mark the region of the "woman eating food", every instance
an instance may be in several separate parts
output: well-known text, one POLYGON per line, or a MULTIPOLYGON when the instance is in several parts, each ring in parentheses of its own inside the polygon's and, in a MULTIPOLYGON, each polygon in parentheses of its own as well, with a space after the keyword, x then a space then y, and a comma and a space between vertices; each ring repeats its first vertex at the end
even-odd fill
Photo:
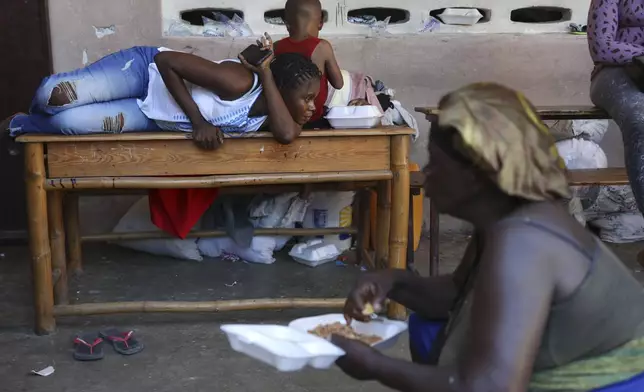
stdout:
POLYGON ((441 100, 438 122, 433 122, 429 146, 430 161, 424 170, 426 177, 425 190, 439 211, 470 222, 475 226, 475 233, 457 270, 451 275, 424 278, 402 270, 380 271, 362 275, 349 295, 344 310, 347 320, 369 321, 369 308, 382 309, 386 299, 397 301, 414 312, 409 321, 410 344, 413 362, 388 357, 360 342, 334 335, 332 340, 347 353, 336 362, 344 372, 358 380, 376 380, 395 390, 444 392, 559 391, 598 391, 607 392, 644 391, 644 290, 623 264, 605 245, 570 216, 562 202, 569 194, 565 168, 549 132, 525 97, 519 93, 495 84, 473 84, 447 95, 441 100))

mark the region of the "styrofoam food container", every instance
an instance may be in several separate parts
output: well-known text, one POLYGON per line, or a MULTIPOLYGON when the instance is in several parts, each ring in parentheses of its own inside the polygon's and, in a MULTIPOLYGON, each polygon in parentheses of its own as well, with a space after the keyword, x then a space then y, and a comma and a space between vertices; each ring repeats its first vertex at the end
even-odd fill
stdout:
POLYGON ((294 260, 300 263, 311 267, 315 267, 335 260, 341 253, 334 244, 326 244, 320 239, 314 239, 304 243, 297 244, 290 250, 289 254, 294 260))
MULTIPOLYGON (((383 349, 392 347, 397 341, 400 334, 407 330, 408 326, 406 322, 398 321, 380 317, 368 323, 359 322, 354 320, 350 325, 355 331, 362 334, 376 335, 382 338, 382 340, 372 345, 374 348, 383 349)), ((345 317, 341 314, 328 314, 319 316, 296 319, 289 324, 289 327, 295 330, 306 333, 311 330, 322 324, 331 324, 337 322, 346 324, 345 317)))
POLYGON ((475 25, 483 16, 478 9, 474 8, 446 8, 441 14, 437 15, 443 22, 444 24, 457 25, 475 25))
POLYGON ((242 353, 276 368, 280 371, 285 372, 301 370, 307 365, 317 369, 326 369, 332 366, 337 359, 345 354, 343 350, 323 339, 305 332, 284 326, 274 325, 254 325, 240 324, 234 325, 221 325, 221 330, 226 334, 233 350, 242 353))
POLYGON ((340 106, 332 107, 325 117, 333 128, 358 128, 362 129, 367 128, 372 128, 378 126, 381 122, 380 120, 383 115, 377 107, 370 105, 365 106, 340 106))

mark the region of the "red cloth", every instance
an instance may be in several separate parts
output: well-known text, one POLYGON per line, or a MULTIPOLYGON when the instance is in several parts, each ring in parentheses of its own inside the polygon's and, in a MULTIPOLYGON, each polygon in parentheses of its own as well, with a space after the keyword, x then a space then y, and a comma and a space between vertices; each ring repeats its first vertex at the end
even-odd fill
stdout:
POLYGON ((182 239, 184 239, 217 197, 219 190, 216 188, 200 189, 157 189, 149 191, 149 201, 151 220, 158 227, 166 232, 182 239))
MULTIPOLYGON (((309 59, 311 59, 313 52, 321 41, 319 38, 311 36, 301 41, 294 41, 289 37, 281 39, 276 46, 275 55, 279 55, 285 53, 297 53, 309 59)), ((328 86, 327 77, 323 70, 321 70, 323 74, 320 81, 320 91, 315 100, 316 111, 309 121, 312 122, 320 119, 324 113, 324 105, 327 99, 328 91, 328 86)))

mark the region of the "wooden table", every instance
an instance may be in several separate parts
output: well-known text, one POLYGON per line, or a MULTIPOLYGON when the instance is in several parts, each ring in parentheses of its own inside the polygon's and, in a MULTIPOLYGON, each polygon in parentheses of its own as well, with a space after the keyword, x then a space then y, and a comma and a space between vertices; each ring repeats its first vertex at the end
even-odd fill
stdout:
MULTIPOLYGON (((222 148, 213 152, 199 150, 185 133, 139 133, 135 134, 72 136, 26 135, 19 137, 17 141, 25 144, 25 172, 31 258, 32 264, 36 332, 40 334, 55 331, 55 318, 61 316, 145 312, 202 312, 297 307, 337 308, 342 306, 344 299, 321 299, 299 298, 196 302, 157 301, 69 304, 67 290, 67 270, 80 270, 81 240, 160 238, 164 233, 145 233, 111 234, 81 238, 78 225, 78 191, 168 188, 200 188, 219 187, 225 189, 282 184, 374 183, 378 192, 376 264, 404 270, 408 237, 409 185, 408 157, 411 129, 398 126, 364 130, 327 130, 305 131, 290 145, 282 145, 276 142, 270 133, 256 133, 243 137, 226 139, 222 148), (73 196, 66 201, 65 194, 73 196)), ((356 233, 356 229, 262 229, 260 234, 317 234, 345 232, 356 233)), ((406 317, 406 310, 397 304, 390 304, 388 316, 400 319, 406 317)), ((221 231, 191 233, 191 236, 219 236, 226 234, 221 231)))
MULTIPOLYGON (((567 174, 570 186, 589 185, 628 185, 629 181, 625 168, 605 168, 599 169, 570 170, 567 174)), ((534 109, 542 120, 588 120, 611 119, 610 115, 600 108, 593 106, 542 106, 534 109)), ((439 274, 439 216, 430 200, 430 275, 439 274)), ((435 106, 428 107, 416 107, 414 111, 424 114, 430 123, 437 121, 440 110, 435 106)), ((412 184, 421 184, 425 181, 423 173, 414 173, 412 184)))

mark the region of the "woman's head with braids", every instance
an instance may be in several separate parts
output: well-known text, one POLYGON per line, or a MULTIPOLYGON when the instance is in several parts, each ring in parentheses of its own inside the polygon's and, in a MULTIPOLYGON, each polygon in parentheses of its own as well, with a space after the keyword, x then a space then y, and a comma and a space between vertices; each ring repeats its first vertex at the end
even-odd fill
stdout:
POLYGON ((293 118, 298 124, 302 125, 306 124, 315 112, 315 99, 319 93, 321 73, 317 66, 309 59, 299 54, 293 53, 285 53, 275 57, 270 67, 277 87, 280 91, 286 105, 293 118))

